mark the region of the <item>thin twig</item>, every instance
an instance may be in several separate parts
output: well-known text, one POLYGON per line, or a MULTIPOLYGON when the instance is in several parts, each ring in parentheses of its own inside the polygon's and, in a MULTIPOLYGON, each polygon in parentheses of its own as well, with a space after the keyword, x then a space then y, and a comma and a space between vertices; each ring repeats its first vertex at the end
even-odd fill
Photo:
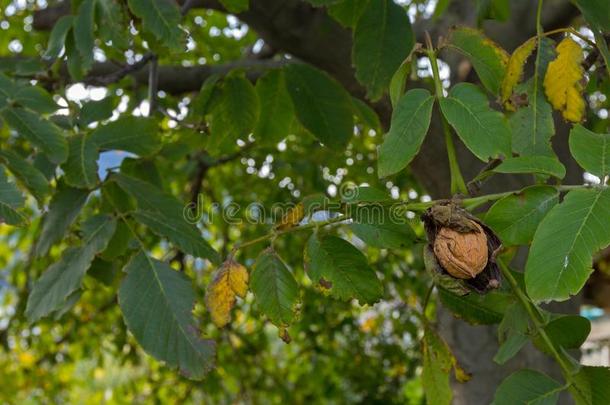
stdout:
POLYGON ((148 93, 149 101, 149 117, 156 112, 157 104, 158 80, 158 61, 157 56, 153 54, 150 62, 149 79, 149 95, 148 93))

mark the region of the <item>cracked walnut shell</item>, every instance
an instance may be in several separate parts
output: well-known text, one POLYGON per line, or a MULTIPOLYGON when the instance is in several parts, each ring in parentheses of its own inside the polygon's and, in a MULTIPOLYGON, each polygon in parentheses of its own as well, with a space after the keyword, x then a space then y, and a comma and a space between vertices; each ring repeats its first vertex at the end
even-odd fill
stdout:
POLYGON ((454 277, 462 279, 467 279, 474 278, 486 268, 488 261, 488 243, 486 234, 479 224, 473 221, 475 231, 462 233, 447 227, 442 227, 438 232, 434 241, 433 249, 436 257, 443 268, 454 277))

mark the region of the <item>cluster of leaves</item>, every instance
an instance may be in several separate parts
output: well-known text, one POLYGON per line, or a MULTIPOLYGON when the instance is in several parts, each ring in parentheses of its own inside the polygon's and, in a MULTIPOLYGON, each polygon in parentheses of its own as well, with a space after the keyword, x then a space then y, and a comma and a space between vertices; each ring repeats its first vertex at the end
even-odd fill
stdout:
MULTIPOLYGON (((579 366, 566 351, 580 346, 591 328, 586 318, 543 312, 538 303, 566 300, 580 291, 590 275, 593 254, 610 243, 610 191, 604 181, 610 173, 610 134, 591 131, 580 124, 585 119, 584 81, 587 76, 604 78, 605 71, 588 72, 582 67, 583 49, 569 34, 557 43, 541 33, 509 54, 477 30, 455 27, 438 49, 416 45, 409 19, 403 8, 390 0, 310 0, 314 6, 324 6, 335 20, 353 31, 352 57, 358 81, 367 89, 368 101, 378 101, 388 92, 394 109, 390 127, 378 149, 365 133, 382 130, 377 114, 363 101, 352 97, 334 78, 313 66, 282 59, 276 68, 256 77, 241 69, 208 77, 179 123, 154 110, 146 117, 117 114, 117 96, 112 94, 100 100, 68 105, 67 114, 57 114, 59 97, 51 97, 41 81, 34 85, 22 78, 59 78, 65 62, 72 81, 93 75, 95 44, 110 55, 132 47, 145 51, 145 63, 184 48, 188 28, 176 3, 167 0, 83 1, 72 3, 72 15, 62 17, 52 29, 44 57, 50 65, 10 64, 0 76, 0 114, 7 127, 1 136, 7 147, 0 151, 0 216, 5 224, 31 229, 29 259, 47 267, 31 285, 19 305, 30 323, 74 313, 93 292, 86 284, 103 285, 112 305, 116 294, 123 322, 117 349, 128 343, 127 329, 143 350, 191 379, 205 379, 207 385, 220 384, 209 370, 232 368, 225 345, 231 344, 246 357, 260 354, 268 344, 264 332, 258 338, 235 327, 247 309, 276 325, 283 340, 313 341, 304 353, 291 353, 291 358, 313 360, 325 344, 347 347, 332 336, 317 339, 320 328, 345 329, 359 339, 355 305, 369 306, 391 296, 405 302, 405 283, 392 274, 405 258, 387 253, 404 251, 421 267, 420 225, 390 221, 389 206, 396 203, 368 169, 376 161, 378 178, 398 175, 395 184, 413 186, 401 173, 417 155, 428 132, 435 103, 440 107, 456 192, 466 192, 450 143, 453 130, 469 151, 483 162, 497 161, 474 180, 487 180, 497 173, 535 174, 535 184, 518 191, 463 199, 464 207, 473 209, 485 202, 495 202, 481 217, 497 233, 508 251, 505 262, 519 245, 531 245, 524 274, 503 267, 507 281, 500 290, 484 295, 460 295, 439 284, 439 301, 463 319, 476 324, 497 324, 501 346, 495 359, 501 365, 510 359, 529 341, 561 363, 566 385, 534 370, 521 370, 509 376, 497 390, 496 403, 554 400, 568 388, 580 404, 607 404, 609 369, 579 366), (210 192, 230 190, 213 198, 244 204, 263 195, 266 203, 292 198, 288 193, 255 190, 238 164, 222 166, 243 157, 266 157, 288 137, 293 147, 277 174, 313 173, 301 187, 306 193, 320 192, 319 166, 341 167, 336 154, 346 150, 373 156, 349 175, 382 187, 361 187, 338 201, 310 194, 264 235, 243 225, 235 234, 220 220, 201 228, 186 219, 184 204, 173 195, 189 189, 194 204, 206 170, 217 167, 220 173, 207 179, 210 192), (574 124, 570 136, 570 152, 583 169, 603 180, 597 187, 559 185, 566 173, 549 144, 554 133, 553 108, 574 124), (436 55, 441 50, 460 52, 470 61, 483 86, 462 82, 445 91, 439 78, 436 55), (434 92, 422 87, 404 92, 412 60, 422 53, 430 59, 434 92), (99 172, 99 157, 116 149, 133 154, 113 170, 99 172), (314 307, 315 291, 337 300, 344 314, 314 307), (526 60, 535 52, 533 75, 522 81, 526 60), (217 342, 220 332, 213 325, 226 328, 229 342, 217 342), (324 207, 326 219, 316 220, 313 207, 324 207), (253 248, 264 241, 272 245, 259 252, 253 248), (201 275, 212 266, 217 267, 213 277, 201 275), (130 23, 141 35, 126 35, 130 23), (226 185, 230 176, 240 177, 238 184, 226 185), (490 99, 498 101, 504 111, 493 108, 490 99), (176 173, 170 182, 160 173, 176 173), (45 211, 42 220, 34 215, 37 209, 45 211), (205 312, 200 306, 206 289, 205 312), (33 199, 23 198, 26 189, 33 199)), ((450 371, 462 382, 469 378, 427 318, 424 282, 414 273, 406 277, 423 301, 409 305, 424 314, 398 318, 390 327, 406 329, 412 341, 422 337, 421 355, 413 352, 415 346, 392 342, 378 349, 395 364, 408 363, 422 356, 422 385, 429 403, 442 404, 451 401, 450 371), (424 325, 423 337, 414 325, 424 325)), ((577 1, 596 39, 584 45, 609 60, 603 35, 610 27, 604 4, 577 1)), ((316 375, 322 366, 312 364, 289 377, 297 382, 316 375)), ((238 13, 248 9, 248 1, 220 0, 228 12, 238 13)), ((435 203, 402 201, 401 206, 418 213, 435 203)), ((484 14, 503 15, 502 2, 489 2, 484 14)), ((345 364, 364 362, 361 352, 347 355, 345 364)), ((169 102, 152 95, 148 105, 161 104, 161 113, 169 102)), ((246 386, 256 379, 234 369, 246 386)), ((401 373, 415 378, 414 367, 401 373)), ((374 400, 361 392, 353 398, 374 400)), ((376 329, 362 324, 361 333, 376 329)), ((322 372, 316 382, 324 387, 322 372)))

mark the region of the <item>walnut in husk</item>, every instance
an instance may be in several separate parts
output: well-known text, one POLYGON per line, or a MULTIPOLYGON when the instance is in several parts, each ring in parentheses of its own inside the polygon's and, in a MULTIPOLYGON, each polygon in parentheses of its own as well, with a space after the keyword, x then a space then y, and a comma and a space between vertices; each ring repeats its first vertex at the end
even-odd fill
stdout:
POLYGON ((501 246, 501 242, 491 229, 475 217, 452 202, 436 205, 427 210, 422 216, 427 234, 429 243, 425 250, 426 267, 432 274, 435 281, 444 287, 459 293, 474 290, 480 293, 484 293, 491 289, 499 288, 500 282, 500 271, 494 259, 501 246))

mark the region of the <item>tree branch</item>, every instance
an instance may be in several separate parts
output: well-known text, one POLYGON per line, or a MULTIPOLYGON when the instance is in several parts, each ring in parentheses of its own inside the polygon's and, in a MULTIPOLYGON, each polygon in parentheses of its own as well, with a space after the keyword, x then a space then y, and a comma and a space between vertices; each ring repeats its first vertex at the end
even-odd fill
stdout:
MULTIPOLYGON (((270 69, 279 68, 291 62, 287 59, 243 59, 224 64, 214 65, 183 66, 175 65, 158 65, 158 89, 171 94, 182 94, 199 90, 204 81, 213 74, 225 75, 234 69, 245 69, 246 77, 253 82, 261 75, 270 69)), ((152 59, 153 54, 146 54, 141 60, 133 64, 117 68, 116 62, 95 63, 82 82, 89 85, 98 86, 105 86, 117 82, 127 76, 131 77, 135 82, 137 86, 148 86, 149 70, 148 62, 152 59)), ((58 77, 39 75, 30 78, 38 80, 43 84, 59 81, 66 83, 73 82, 65 64, 59 68, 58 77)), ((0 58, 0 64, 13 64, 28 61, 21 57, 0 58)))

